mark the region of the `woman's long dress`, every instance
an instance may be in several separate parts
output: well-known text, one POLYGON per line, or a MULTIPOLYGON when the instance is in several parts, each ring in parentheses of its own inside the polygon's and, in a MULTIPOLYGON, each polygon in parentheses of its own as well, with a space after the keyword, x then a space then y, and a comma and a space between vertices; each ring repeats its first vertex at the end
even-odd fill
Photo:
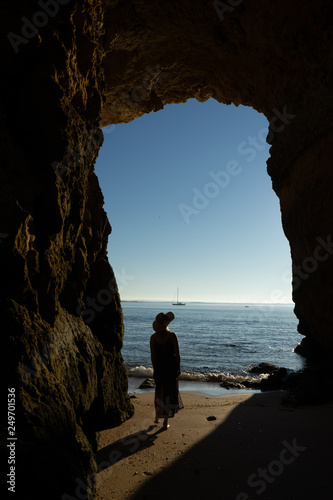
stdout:
POLYGON ((173 417, 176 412, 183 407, 183 405, 178 388, 178 367, 174 352, 174 347, 169 337, 166 342, 162 344, 155 341, 154 346, 155 361, 154 365, 155 395, 155 403, 156 415, 157 417, 168 418, 173 417))

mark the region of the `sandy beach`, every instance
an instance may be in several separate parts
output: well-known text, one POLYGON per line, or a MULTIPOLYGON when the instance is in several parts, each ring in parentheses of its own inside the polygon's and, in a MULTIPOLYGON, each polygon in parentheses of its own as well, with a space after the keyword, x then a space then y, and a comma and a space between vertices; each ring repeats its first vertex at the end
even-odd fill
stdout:
POLYGON ((251 499, 298 500, 311 500, 329 498, 332 494, 332 471, 333 403, 320 406, 302 406, 297 408, 281 405, 282 392, 214 397, 196 393, 183 392, 182 397, 185 407, 170 422, 170 429, 161 432, 161 424, 154 424, 153 393, 133 395, 132 400, 135 407, 135 415, 121 426, 101 432, 97 460, 100 471, 97 476, 98 500, 164 500, 168 499, 217 500, 247 500, 251 499))

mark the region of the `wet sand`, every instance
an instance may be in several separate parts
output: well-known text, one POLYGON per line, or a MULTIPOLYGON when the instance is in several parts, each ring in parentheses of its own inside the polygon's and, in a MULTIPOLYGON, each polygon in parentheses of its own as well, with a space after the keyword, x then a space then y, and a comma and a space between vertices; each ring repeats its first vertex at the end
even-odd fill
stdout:
POLYGON ((97 476, 98 500, 223 500, 313 500, 331 497, 333 489, 332 471, 333 461, 333 403, 317 406, 301 406, 296 408, 281 405, 281 397, 285 395, 279 392, 269 393, 227 395, 216 397, 183 391, 181 395, 185 406, 174 418, 169 420, 170 429, 161 431, 162 420, 158 425, 154 424, 153 393, 133 395, 132 401, 135 408, 135 415, 119 427, 103 431, 100 436, 97 464, 100 471, 97 476))

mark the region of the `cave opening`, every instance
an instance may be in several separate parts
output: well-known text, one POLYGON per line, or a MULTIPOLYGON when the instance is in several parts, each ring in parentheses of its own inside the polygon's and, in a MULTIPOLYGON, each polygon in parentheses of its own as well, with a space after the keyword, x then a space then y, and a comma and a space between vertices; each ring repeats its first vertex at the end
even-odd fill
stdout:
MULTIPOLYGON (((176 287, 180 287, 181 299, 186 301, 186 313, 205 304, 239 304, 233 312, 240 319, 238 329, 246 328, 254 344, 258 330, 275 339, 267 352, 262 351, 253 356, 253 364, 262 360, 287 366, 291 369, 301 369, 302 361, 292 350, 299 342, 296 318, 293 314, 291 296, 291 262, 289 244, 283 233, 279 203, 266 170, 269 147, 267 143, 268 122, 265 116, 248 107, 221 104, 212 99, 202 103, 192 99, 183 104, 168 105, 161 111, 140 117, 128 124, 111 125, 104 130, 104 143, 95 167, 104 195, 106 211, 112 227, 108 248, 108 255, 116 276, 123 308, 125 332, 122 354, 130 377, 130 389, 135 391, 141 378, 152 374, 149 352, 149 337, 151 333, 151 320, 161 310, 173 309, 176 287), (282 335, 275 335, 280 316, 282 335)), ((185 348, 184 369, 190 380, 198 377, 200 360, 189 352, 193 338, 184 313, 177 308, 179 337, 185 348)), ((239 372, 251 363, 251 355, 246 354, 237 366, 231 359, 239 354, 232 352, 217 365, 208 362, 201 376, 208 378, 212 370, 221 373, 226 370, 239 372)), ((233 346, 238 333, 221 332, 233 346)), ((201 309, 199 323, 203 324, 206 312, 201 309)), ((249 344, 243 339, 245 353, 249 344)))
POLYGON ((191 98, 186 104, 167 105, 164 110, 141 117, 128 124, 113 125, 104 129, 104 143, 96 163, 96 172, 99 178, 104 196, 105 206, 112 228, 108 246, 109 257, 118 277, 122 300, 159 300, 172 301, 177 285, 181 288, 182 297, 188 301, 225 302, 291 303, 291 265, 289 244, 282 230, 279 201, 272 189, 271 181, 266 171, 266 161, 269 155, 269 146, 266 142, 268 123, 265 116, 248 107, 225 106, 212 99, 203 104, 191 98), (159 284, 158 276, 163 276, 163 282, 159 284))

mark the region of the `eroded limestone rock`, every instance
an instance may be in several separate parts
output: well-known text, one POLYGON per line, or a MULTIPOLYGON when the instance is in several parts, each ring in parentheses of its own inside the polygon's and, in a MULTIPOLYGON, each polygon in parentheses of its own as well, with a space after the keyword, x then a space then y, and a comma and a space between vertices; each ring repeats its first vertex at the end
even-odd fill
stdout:
POLYGON ((103 208, 103 197, 93 168, 103 137, 98 125, 103 95, 103 19, 102 1, 58 2, 58 14, 47 18, 47 22, 35 32, 24 27, 29 21, 43 23, 42 9, 39 2, 2 2, 1 21, 4 33, 14 32, 19 36, 30 35, 14 49, 7 36, 1 40, 6 69, 1 76, 2 97, 1 120, 2 155, 0 192, 1 274, 0 306, 1 330, 1 379, 6 386, 16 388, 17 466, 16 498, 59 499, 66 494, 76 497, 78 484, 86 499, 94 496, 96 433, 100 429, 117 425, 133 414, 133 408, 127 394, 127 375, 120 352, 123 336, 122 314, 117 286, 106 253, 107 241, 111 228, 103 208), (104 288, 109 291, 103 302, 103 308, 86 316, 88 297, 93 301, 104 288))

